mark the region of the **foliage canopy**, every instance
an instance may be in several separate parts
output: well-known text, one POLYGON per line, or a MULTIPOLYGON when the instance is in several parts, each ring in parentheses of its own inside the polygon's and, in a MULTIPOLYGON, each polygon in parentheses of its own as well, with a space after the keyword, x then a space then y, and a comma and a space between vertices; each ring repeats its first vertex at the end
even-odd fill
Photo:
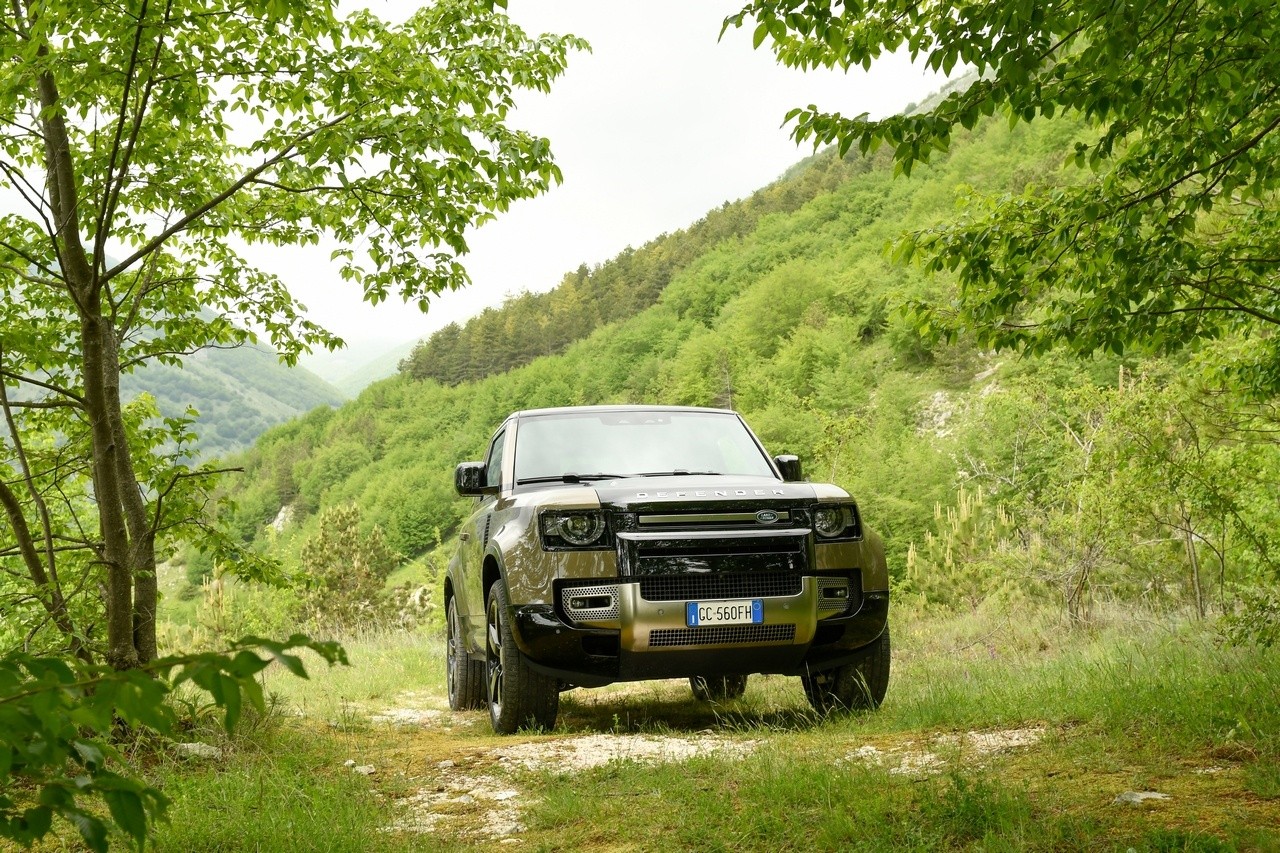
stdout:
POLYGON ((955 305, 917 303, 922 327, 946 334, 971 331, 981 343, 1038 352, 1062 342, 1082 352, 1140 346, 1169 350, 1239 330, 1256 342, 1234 365, 1264 390, 1280 388, 1280 217, 1280 7, 1268 0, 1166 0, 1120 4, 1099 0, 920 3, 906 0, 755 0, 725 21, 725 27, 753 25, 756 46, 768 40, 782 63, 799 68, 867 66, 882 53, 903 49, 935 70, 974 69, 978 78, 922 112, 878 120, 824 112, 814 105, 790 112, 796 139, 865 150, 886 143, 904 174, 948 146, 959 129, 973 129, 982 117, 1002 110, 1015 123, 1072 112, 1095 124, 1096 133, 1068 154, 1068 162, 1086 171, 1055 176, 1016 195, 977 199, 961 219, 909 236, 901 246, 907 256, 923 251, 928 268, 957 270, 960 298, 955 305))
POLYGON ((253 267, 246 246, 328 244, 341 274, 375 303, 393 294, 424 307, 430 294, 464 285, 465 230, 559 180, 547 141, 506 125, 517 89, 546 90, 581 42, 571 37, 529 37, 485 0, 446 0, 428 5, 394 27, 363 10, 341 19, 330 2, 140 0, 114 5, 78 0, 53 4, 20 0, 0 11, 0 186, 10 203, 0 218, 0 384, 6 426, 0 459, 0 498, 7 521, 0 556, 29 581, 15 596, 39 604, 65 645, 86 659, 100 652, 118 668, 155 658, 156 551, 193 527, 210 476, 158 451, 190 438, 186 417, 159 420, 146 402, 132 408, 121 403, 120 374, 152 360, 172 364, 201 347, 242 344, 259 328, 288 362, 306 347, 340 343, 308 319, 282 279, 253 267), (69 601, 73 589, 94 589, 100 581, 107 591, 105 616, 69 601))

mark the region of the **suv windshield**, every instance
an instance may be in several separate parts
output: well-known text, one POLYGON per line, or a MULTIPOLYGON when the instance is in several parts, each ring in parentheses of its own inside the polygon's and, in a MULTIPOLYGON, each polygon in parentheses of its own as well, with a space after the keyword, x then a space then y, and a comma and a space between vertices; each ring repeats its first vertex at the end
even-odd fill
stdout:
POLYGON ((720 474, 777 478, 767 459, 739 417, 731 413, 656 411, 605 411, 539 415, 522 418, 518 426, 514 475, 517 483, 572 474, 583 475, 650 476, 692 474, 720 474))

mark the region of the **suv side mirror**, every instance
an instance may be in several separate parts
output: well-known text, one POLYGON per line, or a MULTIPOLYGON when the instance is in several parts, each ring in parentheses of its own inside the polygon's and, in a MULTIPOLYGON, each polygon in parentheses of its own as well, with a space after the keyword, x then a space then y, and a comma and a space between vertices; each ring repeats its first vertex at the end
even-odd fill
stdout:
POLYGON ((774 458, 774 462, 782 475, 784 482, 798 482, 803 480, 801 461, 796 455, 781 455, 774 458))
POLYGON ((486 467, 484 462, 465 462, 458 465, 455 470, 455 488, 460 496, 476 496, 496 492, 497 488, 486 485, 486 467))

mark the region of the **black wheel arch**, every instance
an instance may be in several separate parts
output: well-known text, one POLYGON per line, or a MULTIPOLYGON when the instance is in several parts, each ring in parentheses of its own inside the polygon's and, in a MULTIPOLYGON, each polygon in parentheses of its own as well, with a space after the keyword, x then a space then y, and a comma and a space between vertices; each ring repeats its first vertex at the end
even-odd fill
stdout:
POLYGON ((488 594, 494 583, 500 581, 506 586, 506 573, 498 553, 494 551, 489 551, 484 554, 482 570, 482 598, 487 599, 488 594))

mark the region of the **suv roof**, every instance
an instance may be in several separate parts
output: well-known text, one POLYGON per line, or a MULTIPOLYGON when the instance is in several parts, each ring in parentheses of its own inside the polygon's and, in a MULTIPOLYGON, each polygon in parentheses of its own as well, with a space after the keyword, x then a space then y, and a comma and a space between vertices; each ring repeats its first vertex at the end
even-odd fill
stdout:
POLYGON ((730 414, 738 414, 729 409, 706 407, 632 404, 612 404, 610 405, 599 405, 554 407, 516 411, 509 416, 515 418, 530 416, 537 416, 578 412, 609 412, 642 411, 665 412, 696 412, 730 414))

